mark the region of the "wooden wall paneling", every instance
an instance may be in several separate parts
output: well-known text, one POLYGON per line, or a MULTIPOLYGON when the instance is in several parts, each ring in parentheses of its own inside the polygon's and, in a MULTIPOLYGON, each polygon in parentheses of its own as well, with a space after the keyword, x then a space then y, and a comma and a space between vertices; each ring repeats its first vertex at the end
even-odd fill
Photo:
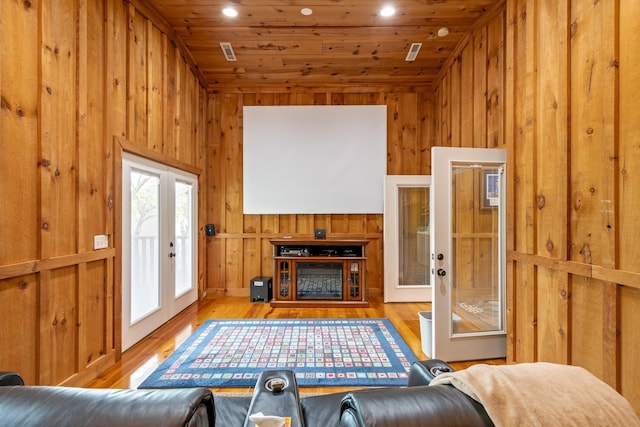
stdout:
POLYGON ((38 275, 34 274, 14 277, 0 281, 0 311, 2 315, 4 324, 0 331, 0 343, 2 347, 0 354, 0 365, 4 371, 19 372, 26 384, 36 384, 38 379, 38 360, 35 356, 40 342, 38 323, 39 307, 39 289, 38 275))
POLYGON ((260 239, 261 250, 260 255, 261 255, 259 276, 265 276, 272 277, 274 284, 275 280, 275 274, 272 256, 273 254, 273 249, 271 244, 268 238, 260 239))
MULTIPOLYGON (((568 164, 566 159, 569 145, 567 127, 568 101, 568 50, 567 43, 568 27, 567 2, 539 3, 533 25, 536 27, 535 54, 537 62, 535 120, 537 142, 535 146, 536 171, 535 222, 537 228, 535 249, 540 255, 563 259, 567 256, 567 233, 566 228, 568 192, 567 185, 568 164), (555 45, 555 49, 548 48, 555 45)), ((537 299, 538 339, 537 360, 559 363, 571 363, 569 312, 570 293, 569 276, 565 273, 544 268, 539 266, 537 270, 537 299)))
POLYGON ((242 188, 242 110, 241 95, 225 95, 221 107, 221 143, 224 150, 223 176, 224 186, 223 190, 225 197, 223 208, 225 233, 241 233, 243 228, 242 215, 242 199, 243 195, 242 188))
POLYGON ((510 362, 524 363, 522 362, 533 362, 537 361, 537 348, 539 340, 537 338, 537 302, 536 269, 533 264, 522 262, 516 262, 514 266, 513 306, 514 328, 512 331, 514 348, 507 354, 513 354, 514 359, 510 362))
POLYGON ((383 215, 374 214, 366 215, 366 231, 367 237, 374 236, 378 236, 371 239, 365 250, 367 258, 366 270, 366 284, 367 290, 370 294, 374 293, 378 295, 382 295, 384 270, 383 247, 383 240, 382 236, 383 228, 383 215))
POLYGON ((127 130, 127 54, 127 17, 128 9, 122 2, 114 1, 107 1, 105 11, 106 15, 105 22, 106 30, 105 51, 105 75, 106 81, 105 122, 105 140, 108 147, 110 147, 111 159, 113 159, 113 136, 125 137, 127 130))
POLYGON ((570 240, 572 248, 571 260, 615 268, 615 250, 614 239, 616 231, 615 212, 615 189, 613 179, 617 164, 616 157, 616 114, 615 98, 617 79, 617 66, 612 66, 615 56, 615 3, 594 3, 582 0, 571 2, 571 20, 572 24, 571 43, 571 171, 572 207, 570 240))
POLYGON ((538 266, 537 271, 537 320, 537 339, 540 344, 537 348, 536 360, 545 362, 571 364, 570 351, 571 330, 570 319, 570 289, 568 289, 568 273, 538 266))
POLYGON ((401 174, 403 164, 402 151, 402 125, 398 122, 400 115, 399 110, 400 98, 399 94, 389 94, 386 99, 387 107, 387 165, 387 175, 397 175, 401 174))
POLYGON ((76 253, 78 233, 77 169, 78 165, 76 135, 77 124, 76 117, 77 88, 76 83, 76 33, 68 29, 76 29, 77 4, 72 0, 43 4, 41 10, 41 27, 42 51, 40 117, 40 172, 41 258, 47 258, 76 253))
POLYGON ((199 176, 198 183, 198 192, 197 196, 198 206, 198 212, 197 216, 198 220, 198 255, 197 259, 198 265, 198 296, 202 297, 206 295, 206 280, 207 274, 206 251, 207 238, 205 232, 205 226, 208 222, 207 215, 207 199, 206 195, 207 189, 207 155, 208 151, 206 145, 208 133, 207 122, 208 113, 207 104, 208 95, 204 89, 199 88, 198 93, 198 107, 197 140, 194 141, 197 154, 197 164, 202 172, 199 176))
POLYGON ((451 95, 451 76, 447 74, 443 78, 441 83, 440 100, 440 141, 438 145, 449 147, 451 147, 451 111, 450 107, 451 95))
POLYGON ((262 256, 261 252, 262 248, 260 237, 256 237, 252 238, 243 238, 242 259, 241 281, 239 288, 250 288, 250 280, 254 277, 261 275, 262 260, 262 256))
POLYGON ((77 323, 78 333, 78 370, 82 371, 111 349, 107 347, 106 324, 111 318, 107 317, 107 307, 108 299, 106 293, 105 278, 107 274, 106 268, 107 264, 104 260, 80 264, 78 268, 78 319, 77 323))
POLYGON ((433 101, 429 93, 420 93, 418 100, 419 128, 419 141, 418 145, 419 149, 419 174, 430 175, 431 173, 431 148, 433 145, 433 132, 434 122, 433 101))
MULTIPOLYGON (((640 174, 636 171, 640 171, 640 84, 640 34, 637 30, 637 23, 640 18, 640 2, 633 0, 620 0, 619 5, 619 67, 619 153, 620 170, 617 179, 619 190, 616 201, 618 208, 618 245, 617 260, 619 269, 634 272, 640 272, 640 249, 637 243, 640 238, 640 223, 637 219, 637 214, 640 207, 640 174)), ((640 364, 640 330, 637 326, 640 318, 640 289, 622 286, 619 293, 620 309, 619 390, 633 405, 636 412, 640 414, 640 372, 637 368, 640 364)))
POLYGON ((516 40, 518 22, 516 2, 511 1, 506 3, 505 18, 505 67, 506 71, 503 103, 504 109, 505 137, 505 144, 507 148, 507 191, 506 217, 507 223, 506 248, 507 252, 506 271, 506 322, 507 340, 506 359, 508 363, 516 360, 515 353, 516 343, 515 339, 516 323, 515 300, 516 286, 516 262, 510 258, 514 252, 515 244, 515 185, 513 166, 515 162, 514 146, 515 136, 515 96, 516 40))
POLYGON ((619 242, 618 265, 621 270, 640 272, 640 247, 637 243, 640 239, 640 222, 637 215, 640 210, 640 164, 640 83, 640 35, 637 24, 640 20, 640 2, 632 0, 620 0, 619 24, 619 32, 619 56, 620 60, 619 77, 619 159, 620 169, 616 179, 620 187, 617 199, 619 228, 618 236, 619 242))
POLYGON ((442 87, 439 83, 434 87, 433 98, 433 123, 434 121, 433 129, 433 146, 443 145, 442 142, 442 111, 440 107, 442 102, 442 87))
POLYGON ((179 49, 167 40, 165 47, 165 78, 164 82, 165 94, 164 112, 165 114, 164 126, 165 134, 163 140, 163 152, 172 157, 178 157, 178 124, 180 119, 179 114, 180 110, 178 102, 179 100, 179 93, 180 73, 178 69, 180 58, 179 49))
POLYGON ((474 134, 473 147, 483 148, 487 148, 487 101, 488 97, 487 90, 487 27, 482 27, 475 32, 472 38, 474 51, 474 63, 473 67, 474 71, 473 97, 474 107, 474 134))
MULTIPOLYGON (((225 197, 223 206, 225 231, 229 233, 241 233, 243 229, 242 198, 242 95, 224 95, 224 103, 221 107, 221 141, 224 148, 224 191, 225 197)), ((226 238, 224 244, 225 248, 224 259, 224 288, 228 294, 237 294, 238 290, 243 288, 245 276, 243 272, 243 243, 242 238, 226 238)))
MULTIPOLYGON (((615 269, 615 237, 617 228, 616 217, 616 188, 614 177, 617 170, 616 109, 617 66, 611 66, 616 59, 615 42, 616 6, 611 3, 600 3, 592 4, 586 1, 574 1, 571 5, 571 166, 571 208, 570 228, 571 260, 615 269)), ((610 318, 600 307, 616 307, 616 294, 607 293, 607 282, 592 280, 587 282, 575 280, 571 290, 573 298, 577 297, 580 303, 573 306, 572 316, 581 322, 573 324, 573 344, 572 355, 574 363, 585 367, 599 377, 615 387, 617 382, 615 373, 609 372, 607 366, 617 364, 616 355, 602 350, 617 346, 616 337, 607 333, 610 326, 610 318), (587 355, 581 352, 593 347, 598 350, 587 355), (597 329, 582 329, 588 324, 597 329)))
POLYGON ((331 231, 331 216, 333 215, 327 214, 315 214, 314 217, 314 222, 313 226, 315 230, 317 228, 321 229, 325 229, 329 234, 331 231))
POLYGON ((108 178, 112 178, 112 174, 106 173, 110 169, 109 152, 106 147, 104 114, 105 102, 105 80, 104 48, 105 38, 103 22, 105 14, 103 2, 99 1, 79 2, 78 69, 78 206, 79 211, 78 234, 78 252, 82 253, 93 250, 93 236, 101 234, 109 235, 111 218, 107 209, 109 186, 108 178), (91 221, 85 220, 91 217, 91 221))
POLYGON ((402 131, 401 135, 402 147, 402 174, 418 174, 420 169, 419 156, 419 137, 418 118, 419 116, 417 108, 418 104, 418 94, 415 92, 406 92, 401 94, 401 102, 399 105, 399 117, 402 131))
POLYGON ((473 147, 474 141, 474 104, 474 52, 473 45, 469 44, 462 50, 460 57, 460 70, 461 74, 460 89, 461 104, 460 121, 460 146, 465 147, 473 147))
POLYGON ((148 43, 147 36, 148 24, 144 16, 138 14, 134 6, 129 3, 128 23, 128 81, 128 103, 127 107, 128 111, 127 136, 133 142, 152 148, 149 144, 147 123, 148 97, 147 91, 148 87, 148 43))
POLYGON ((504 12, 497 15, 487 26, 487 96, 486 100, 487 116, 487 147, 492 148, 500 148, 504 147, 504 108, 501 106, 504 101, 504 39, 505 29, 504 12))
POLYGON ((640 352, 638 348, 640 341, 640 328, 637 327, 638 323, 638 313, 640 313, 640 289, 627 287, 622 286, 620 290, 620 359, 619 363, 620 381, 619 391, 632 403, 636 413, 640 413, 640 387, 638 387, 640 379, 640 371, 638 367, 640 363, 640 352))
POLYGON ((604 301, 604 283, 598 280, 582 277, 572 276, 570 285, 572 305, 571 316, 571 363, 585 368, 598 377, 606 381, 603 377, 604 361, 602 351, 605 341, 604 319, 606 315, 604 301))
POLYGON ((243 281, 245 277, 243 270, 244 265, 243 258, 244 256, 243 251, 244 247, 242 238, 232 237, 234 238, 226 238, 224 244, 225 244, 224 285, 227 294, 232 295, 241 295, 238 292, 244 285, 243 281))
POLYGON ((78 317, 77 294, 77 266, 73 266, 52 270, 40 272, 39 327, 40 336, 38 348, 39 375, 38 384, 57 384, 76 373, 78 365, 78 355, 77 348, 78 332, 77 327, 78 317))
POLYGON ((180 103, 181 107, 179 118, 180 125, 178 158, 183 161, 190 163, 195 162, 194 153, 194 136, 193 132, 194 128, 194 104, 195 92, 193 84, 194 80, 193 76, 190 71, 188 63, 181 56, 179 64, 181 79, 180 103))
MULTIPOLYGON (((516 65, 514 71, 516 82, 514 88, 514 116, 515 138, 513 142, 514 152, 514 162, 510 170, 515 183, 513 194, 514 217, 528 219, 524 221, 516 221, 513 232, 515 237, 514 248, 517 252, 534 253, 534 208, 533 203, 535 191, 534 182, 534 139, 533 118, 535 102, 535 94, 530 84, 535 80, 535 60, 530 45, 535 46, 534 22, 535 18, 534 2, 529 0, 519 0, 515 6, 514 43, 516 65)), ((513 310, 516 322, 513 343, 515 347, 511 353, 515 358, 514 362, 532 362, 536 360, 537 347, 536 332, 536 274, 534 265, 517 263, 514 270, 513 310)))
POLYGON ((451 147, 458 147, 463 146, 461 125, 462 105, 464 103, 462 89, 462 79, 461 58, 459 55, 451 65, 449 72, 451 84, 450 89, 450 114, 451 122, 450 126, 451 138, 451 147))
POLYGON ((537 54, 540 64, 538 68, 536 91, 539 95, 539 101, 536 107, 536 120, 538 140, 536 146, 536 158, 541 160, 538 163, 536 203, 537 225, 537 251, 540 255, 563 259, 567 259, 567 229, 566 225, 568 216, 568 161, 569 139, 567 118, 569 111, 569 83, 568 66, 569 62, 568 41, 569 24, 568 5, 566 1, 540 4, 539 11, 540 17, 537 21, 537 54), (548 49, 553 45, 556 49, 548 49))
MULTIPOLYGON (((205 143, 207 161, 206 166, 206 185, 203 190, 206 200, 206 223, 212 223, 218 235, 224 231, 224 219, 225 205, 224 200, 223 169, 224 165, 221 129, 221 96, 209 96, 207 103, 207 117, 205 143)), ((222 239, 215 237, 206 237, 206 256, 207 272, 205 288, 219 292, 224 291, 223 266, 224 247, 222 239)))
POLYGON ((148 84, 147 91, 147 109, 146 114, 147 118, 146 122, 148 139, 148 146, 157 151, 170 155, 170 152, 166 152, 163 142, 166 134, 164 129, 165 117, 164 109, 165 101, 165 96, 164 94, 166 77, 165 72, 165 63, 166 57, 165 53, 166 37, 151 21, 147 20, 146 25, 147 27, 146 32, 148 37, 147 80, 148 84))
MULTIPOLYGON (((344 214, 332 214, 331 217, 331 223, 330 232, 333 234, 344 234, 348 233, 348 215, 344 214)), ((329 230, 326 231, 329 232, 329 230)))
MULTIPOLYGON (((0 245, 0 265, 6 265, 38 258, 40 228, 38 226, 39 212, 36 208, 39 196, 40 175, 36 165, 40 162, 38 141, 39 107, 38 101, 40 92, 38 67, 39 61, 39 17, 37 3, 0 2, 0 4, 0 14, 2 21, 0 28, 0 87, 2 94, 0 102, 0 153, 2 176, 0 180, 0 192, 3 202, 3 210, 0 216, 0 225, 3 241, 12 243, 0 245), (23 84, 11 84, 19 81, 23 84)), ((32 374, 34 369, 29 369, 28 374, 32 374)))
POLYGON ((295 230, 296 234, 305 234, 310 236, 313 235, 314 230, 313 229, 314 219, 314 215, 310 214, 296 214, 295 217, 295 225, 296 223, 295 230))

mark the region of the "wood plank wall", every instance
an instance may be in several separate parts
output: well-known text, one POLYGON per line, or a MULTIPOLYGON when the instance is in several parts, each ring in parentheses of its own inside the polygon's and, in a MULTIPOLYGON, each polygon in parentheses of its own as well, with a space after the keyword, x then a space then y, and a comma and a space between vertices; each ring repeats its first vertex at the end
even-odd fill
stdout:
MULTIPOLYGON (((430 93, 422 89, 395 90, 387 87, 324 87, 292 88, 267 86, 262 88, 245 88, 233 93, 212 93, 209 97, 209 121, 207 143, 207 222, 215 223, 217 236, 207 238, 207 261, 208 267, 207 288, 210 295, 222 295, 249 296, 250 279, 256 276, 273 276, 272 248, 268 239, 285 236, 313 238, 314 228, 325 228, 329 237, 368 238, 366 283, 370 293, 380 295, 382 291, 383 265, 383 252, 382 241, 383 219, 381 214, 283 215, 244 215, 242 209, 242 106, 267 105, 387 105, 388 161, 387 174, 430 174, 431 122, 433 118, 430 93)), ((269 173, 269 165, 264 165, 264 174, 269 173)))
POLYGON ((637 326, 640 322, 640 223, 637 212, 640 205, 640 38, 636 32, 640 14, 640 3, 635 0, 603 1, 579 0, 540 1, 532 0, 508 0, 503 14, 472 35, 467 45, 449 66, 436 87, 436 145, 504 147, 508 148, 508 362, 545 361, 582 366, 622 393, 640 414, 640 333, 637 326), (506 56, 493 54, 500 49, 506 56))
MULTIPOLYGON (((204 132, 206 92, 159 20, 152 21, 131 2, 104 0, 33 1, 25 2, 4 1, 0 2, 0 163, 0 315, 4 324, 0 331, 0 368, 20 372, 28 384, 84 384, 118 359, 119 291, 116 218, 121 206, 114 189, 119 167, 114 160, 122 149, 113 136, 128 140, 130 151, 147 150, 168 161, 179 161, 204 171, 204 132), (93 252, 93 235, 109 234, 110 248, 93 252)), ((201 264, 201 290, 204 284, 201 264)))

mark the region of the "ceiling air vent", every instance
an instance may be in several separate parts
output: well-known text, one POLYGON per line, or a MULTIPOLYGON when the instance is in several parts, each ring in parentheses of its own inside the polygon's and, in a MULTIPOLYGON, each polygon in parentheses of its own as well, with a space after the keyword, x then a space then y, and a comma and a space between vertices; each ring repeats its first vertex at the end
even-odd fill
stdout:
POLYGON ((220 42, 220 45, 224 55, 227 61, 236 61, 236 57, 230 42, 220 42))
POLYGON ((414 61, 416 58, 419 52, 422 45, 422 43, 413 43, 410 48, 405 59, 405 61, 414 61))

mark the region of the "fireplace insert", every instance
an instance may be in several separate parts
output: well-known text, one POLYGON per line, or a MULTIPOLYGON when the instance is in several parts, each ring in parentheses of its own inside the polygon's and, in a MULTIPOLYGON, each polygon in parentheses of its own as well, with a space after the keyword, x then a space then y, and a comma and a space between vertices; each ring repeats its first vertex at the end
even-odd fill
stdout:
POLYGON ((327 300, 342 300, 343 268, 343 262, 296 262, 296 279, 297 299, 305 299, 310 300, 314 299, 327 300))

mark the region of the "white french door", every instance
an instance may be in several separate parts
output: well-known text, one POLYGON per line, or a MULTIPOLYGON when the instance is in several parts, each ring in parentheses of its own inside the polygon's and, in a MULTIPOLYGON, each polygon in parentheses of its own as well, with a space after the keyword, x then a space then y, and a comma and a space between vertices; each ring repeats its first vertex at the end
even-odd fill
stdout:
POLYGON ((428 356, 449 361, 473 360, 506 357, 505 301, 506 235, 506 149, 488 149, 434 147, 432 151, 431 222, 431 278, 433 286, 431 352, 428 356))
POLYGON ((197 177, 192 174, 124 152, 122 166, 122 236, 123 254, 122 267, 122 350, 126 350, 170 319, 197 299, 196 263, 197 227, 197 177))
POLYGON ((432 177, 424 175, 389 175, 385 177, 384 212, 384 302, 426 302, 431 301, 431 293, 429 267, 430 252, 429 247, 429 189, 432 177))

